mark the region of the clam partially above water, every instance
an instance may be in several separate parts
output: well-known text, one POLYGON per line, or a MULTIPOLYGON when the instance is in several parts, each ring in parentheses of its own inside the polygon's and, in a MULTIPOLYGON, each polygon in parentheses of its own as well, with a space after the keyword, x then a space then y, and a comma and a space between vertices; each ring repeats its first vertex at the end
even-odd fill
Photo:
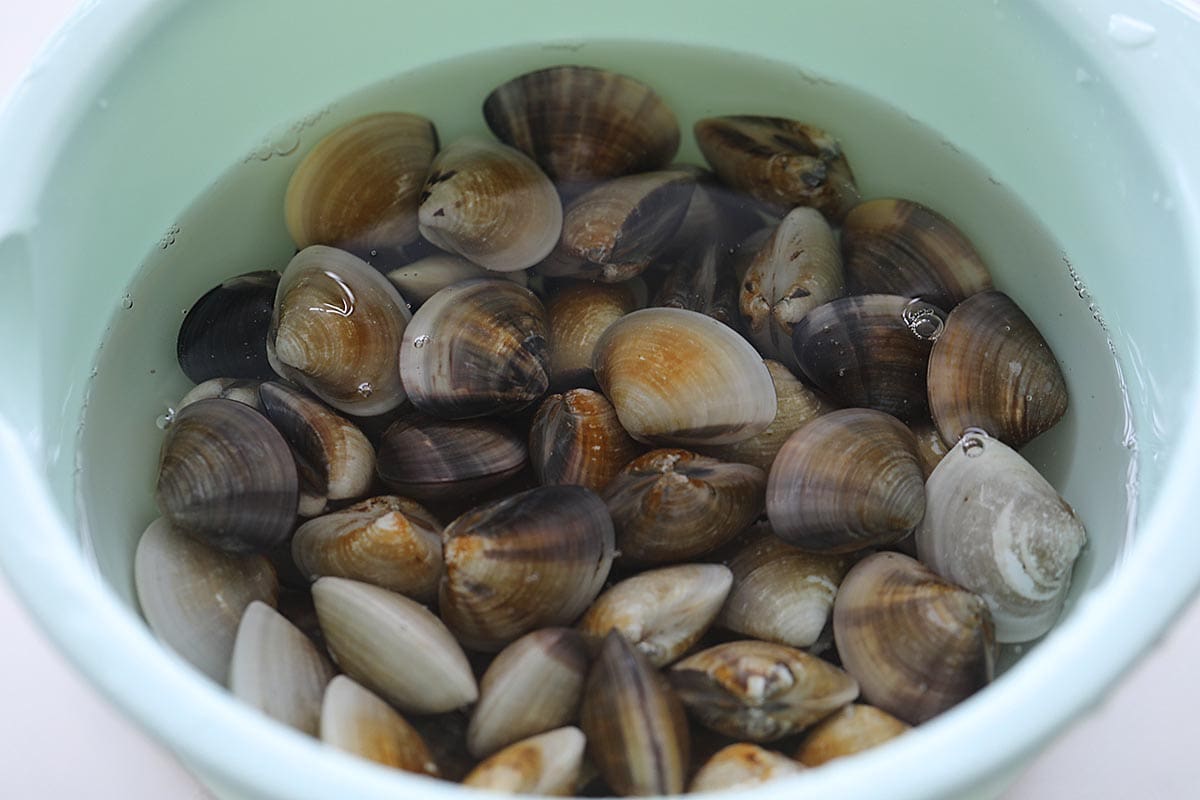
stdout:
POLYGON ((181 369, 197 385, 211 378, 260 379, 271 379, 274 375, 267 358, 266 344, 279 273, 274 271, 258 271, 228 279, 202 296, 189 310, 180 328, 177 340, 177 356, 181 369))

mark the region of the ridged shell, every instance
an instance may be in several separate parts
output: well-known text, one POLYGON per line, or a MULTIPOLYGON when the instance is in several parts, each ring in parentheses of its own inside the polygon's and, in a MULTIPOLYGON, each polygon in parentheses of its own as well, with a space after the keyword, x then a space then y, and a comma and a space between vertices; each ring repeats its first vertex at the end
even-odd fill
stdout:
POLYGON ((910 729, 910 726, 886 712, 872 706, 857 703, 848 705, 819 723, 806 734, 795 755, 796 760, 809 767, 816 767, 835 759, 859 753, 897 737, 910 729))
POLYGON ((769 475, 766 493, 766 510, 775 534, 787 542, 811 552, 842 553, 901 540, 919 524, 925 512, 924 483, 912 432, 893 416, 867 409, 843 409, 817 418, 793 434, 778 454, 769 475))
POLYGON ((833 621, 836 643, 844 668, 858 680, 865 701, 911 724, 920 724, 951 707, 992 681, 996 646, 993 627, 985 602, 976 595, 944 579, 914 559, 898 553, 878 552, 857 563, 842 582, 834 607, 833 621))
POLYGON ((512 744, 482 762, 463 779, 462 785, 495 792, 528 795, 569 796, 573 794, 580 771, 586 740, 582 731, 574 727, 562 727, 512 744))
POLYGON ((530 431, 529 452, 535 474, 543 485, 580 485, 598 493, 603 491, 627 463, 637 456, 642 449, 621 426, 613 407, 602 394, 586 389, 574 389, 562 394, 552 395, 545 400, 534 417, 530 431))
POLYGON ((419 193, 437 149, 437 134, 432 123, 423 117, 401 113, 379 113, 354 120, 322 139, 303 159, 291 177, 285 197, 285 217, 290 234, 300 249, 317 244, 335 246, 360 252, 398 248, 417 240, 417 210, 419 193))
POLYGON ((589 490, 575 486, 551 486, 531 490, 472 509, 455 520, 443 531, 444 575, 439 592, 441 614, 447 625, 468 648, 493 652, 526 633, 542 627, 569 624, 585 610, 600 592, 613 559, 613 526, 602 500, 589 490))
POLYGON ((225 685, 238 626, 245 608, 257 600, 274 606, 280 591, 275 572, 265 557, 230 554, 199 542, 160 517, 149 525, 139 540, 134 561, 134 581, 139 604, 148 624, 158 638, 215 681, 225 685))
POLYGON ((539 399, 549 387, 549 365, 546 317, 542 303, 529 291, 506 280, 468 280, 439 291, 420 308, 406 329, 400 355, 400 372, 413 404, 419 411, 446 418, 459 419, 518 411, 539 399))
POLYGON ((298 505, 298 481, 295 463, 285 440, 266 418, 244 404, 231 400, 212 399, 195 402, 176 414, 167 431, 162 445, 154 499, 161 513, 175 526, 208 543, 233 552, 265 552, 286 539, 291 533, 298 505))
POLYGON ((752 788, 772 780, 800 773, 805 770, 803 765, 776 752, 748 743, 738 743, 726 747, 711 757, 695 774, 689 787, 689 793, 744 790, 752 788))
POLYGON ((971 432, 937 465, 926 486, 928 511, 915 539, 921 560, 944 577, 979 595, 987 604, 995 625, 996 641, 1003 643, 1027 642, 1045 634, 1059 617, 1069 587, 1072 569, 1086 541, 1086 531, 1071 507, 1028 461, 1001 442, 971 432))
POLYGON ((323 742, 339 749, 383 765, 411 772, 439 776, 439 769, 426 743, 419 732, 383 700, 345 675, 339 675, 331 681, 326 689, 321 710, 320 737, 323 742))
POLYGON ((393 285, 381 274, 351 253, 316 244, 303 250, 291 260, 278 287, 268 346, 270 364, 279 374, 304 386, 332 407, 349 414, 368 416, 384 413, 398 406, 406 397, 396 365, 401 339, 411 314, 393 285))
POLYGON ((184 374, 196 384, 220 377, 263 380, 275 377, 267 359, 266 344, 276 289, 281 275, 274 271, 258 271, 228 279, 204 294, 189 310, 180 328, 177 340, 177 357, 184 374))
POLYGON ((856 206, 844 220, 841 240, 847 283, 853 294, 892 294, 922 299, 944 309, 950 309, 971 295, 992 288, 990 273, 970 241, 945 217, 916 202, 899 199, 875 199, 856 206))
POLYGON ((598 382, 616 410, 622 425, 634 439, 650 444, 709 445, 742 441, 763 432, 775 417, 776 401, 773 382, 760 356, 749 343, 725 325, 700 313, 678 309, 652 308, 630 313, 611 325, 597 344, 593 366, 598 382))
MULTIPOLYGON (((262 413, 262 405, 259 393, 260 381, 228 378, 212 378, 196 385, 180 399, 175 406, 174 413, 177 413, 185 407, 201 400, 210 399, 230 399, 244 404, 262 413)), ((173 421, 175 415, 169 412, 168 417, 173 421)))
POLYGON ((1054 354, 1033 323, 1009 297, 997 291, 985 291, 966 299, 951 312, 930 356, 928 372, 929 404, 933 419, 945 442, 958 441, 968 428, 978 428, 1016 449, 1055 425, 1069 407, 1066 382, 1054 354))
POLYGON ((465 280, 476 278, 502 277, 523 287, 527 285, 528 276, 525 270, 499 273, 485 269, 462 257, 442 253, 429 256, 387 272, 387 277, 397 288, 406 301, 413 307, 421 305, 439 290, 465 280))
POLYGON ((460 255, 489 270, 507 272, 528 268, 545 258, 557 243, 563 226, 563 209, 554 185, 532 160, 514 148, 478 137, 468 135, 442 149, 435 158, 422 190, 419 214, 420 232, 428 240, 442 249, 460 255))
POLYGON ((550 384, 556 391, 580 387, 598 388, 592 367, 595 346, 607 328, 615 321, 638 307, 635 294, 629 284, 605 284, 586 282, 576 282, 561 286, 552 293, 546 304, 549 333, 550 369, 550 384))

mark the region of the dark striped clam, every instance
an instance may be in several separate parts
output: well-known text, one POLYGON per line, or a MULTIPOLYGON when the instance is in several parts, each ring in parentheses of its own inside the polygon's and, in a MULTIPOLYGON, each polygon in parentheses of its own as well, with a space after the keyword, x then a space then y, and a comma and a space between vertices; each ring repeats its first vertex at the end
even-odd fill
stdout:
POLYGON ((249 379, 262 380, 275 377, 267 358, 267 341, 276 289, 281 275, 274 271, 258 271, 228 279, 202 296, 189 310, 180 328, 177 340, 177 355, 180 366, 189 379, 198 384, 213 378, 249 379))
POLYGON ((628 462, 643 450, 621 426, 613 407, 602 394, 586 389, 574 389, 562 394, 551 395, 540 407, 531 424, 529 450, 534 471, 543 485, 571 484, 584 486, 596 492, 602 492, 628 462))

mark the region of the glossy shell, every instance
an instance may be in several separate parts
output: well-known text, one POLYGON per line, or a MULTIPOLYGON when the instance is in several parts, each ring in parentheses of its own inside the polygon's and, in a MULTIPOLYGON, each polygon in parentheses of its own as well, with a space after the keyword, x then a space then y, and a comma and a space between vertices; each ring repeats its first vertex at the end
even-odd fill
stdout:
POLYGON ((551 386, 557 390, 576 388, 598 388, 592 368, 595 346, 609 325, 639 306, 633 289, 627 284, 605 284, 586 282, 574 282, 562 286, 553 292, 546 303, 549 337, 551 386))
POLYGON ((189 310, 180 328, 177 340, 177 355, 180 366, 189 379, 198 384, 213 378, 255 379, 264 380, 275 376, 267 360, 266 344, 276 289, 281 274, 274 271, 258 271, 228 279, 204 294, 189 310))
POLYGON ((338 749, 384 765, 411 772, 439 776, 439 770, 426 742, 414 727, 382 699, 345 675, 339 675, 332 680, 326 689, 321 709, 320 736, 322 741, 338 749))
POLYGON ((835 759, 856 754, 872 748, 897 737, 909 730, 910 726, 893 716, 875 707, 863 704, 850 704, 814 726, 805 736, 795 754, 796 760, 810 767, 816 767, 835 759))
POLYGON ((527 286, 527 272, 519 271, 499 273, 485 269, 462 257, 442 253, 428 256, 388 272, 387 277, 397 288, 406 301, 414 307, 421 305, 438 291, 462 281, 475 278, 502 277, 521 286, 527 286))
POLYGON ((689 787, 690 793, 725 791, 732 792, 749 789, 775 779, 797 774, 805 770, 803 765, 779 753, 748 743, 737 743, 725 747, 706 761, 695 774, 689 787))
POLYGON ((173 422, 175 413, 196 402, 207 399, 224 399, 233 400, 249 406, 260 413, 263 409, 259 393, 260 381, 228 378, 212 378, 196 385, 181 398, 175 406, 173 414, 169 411, 168 415, 173 422))
POLYGON ((602 394, 586 389, 574 389, 562 394, 552 395, 541 405, 531 424, 529 451, 534 471, 542 485, 579 485, 601 493, 628 462, 638 455, 642 449, 621 426, 613 407, 602 394))
POLYGON ((463 779, 462 785, 497 792, 527 795, 571 796, 574 792, 580 771, 586 739, 582 731, 574 727, 563 727, 514 743, 483 761, 463 779))

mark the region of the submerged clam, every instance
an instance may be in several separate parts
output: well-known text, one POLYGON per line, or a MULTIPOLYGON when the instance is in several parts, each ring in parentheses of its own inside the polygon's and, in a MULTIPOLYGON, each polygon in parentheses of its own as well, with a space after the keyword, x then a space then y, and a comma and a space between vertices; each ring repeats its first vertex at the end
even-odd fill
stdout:
POLYGON ((414 307, 421 305, 441 289, 468 279, 492 277, 502 277, 524 287, 528 279, 525 270, 500 273, 488 270, 462 257, 443 253, 428 256, 388 272, 387 277, 397 288, 406 301, 414 307))
POLYGON ((741 330, 741 321, 738 315, 738 280, 727 247, 719 243, 712 234, 699 236, 692 245, 676 258, 667 271, 653 301, 654 306, 692 310, 709 316, 736 330, 741 330))
POLYGON ((255 379, 262 380, 275 377, 267 358, 266 344, 276 289, 281 275, 274 271, 260 271, 242 275, 226 280, 203 295, 189 310, 180 328, 177 340, 177 357, 181 368, 187 377, 198 384, 213 378, 255 379))
POLYGON ((602 394, 586 389, 574 389, 562 394, 552 395, 542 404, 534 418, 530 429, 529 450, 534 471, 542 485, 570 484, 584 486, 596 492, 602 492, 628 462, 638 455, 641 448, 622 427, 612 406, 602 394))
POLYGON ((916 439, 918 456, 926 481, 950 449, 944 441, 937 429, 929 419, 923 419, 908 423, 913 432, 916 439))
POLYGON ((411 772, 439 776, 439 769, 426 743, 418 731, 386 702, 347 676, 339 675, 328 684, 322 701, 320 721, 320 737, 323 742, 339 749, 383 765, 411 772))
POLYGON ((568 726, 549 731, 512 744, 480 763, 462 780, 462 785, 496 792, 529 795, 568 796, 574 792, 579 774, 587 737, 577 728, 568 726))
POLYGON ((725 747, 706 761, 695 774, 689 787, 689 793, 725 791, 731 792, 751 788, 775 779, 801 773, 805 766, 781 754, 750 743, 737 743, 725 747))
POLYGON ((810 767, 816 767, 835 759, 859 753, 897 737, 910 729, 909 725, 884 711, 869 705, 855 703, 846 706, 820 722, 806 734, 795 755, 796 760, 810 767))
POLYGON ((587 282, 572 282, 557 288, 550 296, 546 304, 549 338, 551 387, 562 390, 580 387, 593 388, 597 386, 593 372, 593 357, 596 344, 610 324, 640 306, 631 284, 607 284, 587 282))
MULTIPOLYGON (((229 399, 245 404, 259 412, 263 410, 259 391, 260 381, 228 378, 212 378, 196 385, 179 400, 174 409, 174 413, 193 403, 207 399, 229 399)), ((170 413, 168 415, 172 421, 175 415, 170 413)))

